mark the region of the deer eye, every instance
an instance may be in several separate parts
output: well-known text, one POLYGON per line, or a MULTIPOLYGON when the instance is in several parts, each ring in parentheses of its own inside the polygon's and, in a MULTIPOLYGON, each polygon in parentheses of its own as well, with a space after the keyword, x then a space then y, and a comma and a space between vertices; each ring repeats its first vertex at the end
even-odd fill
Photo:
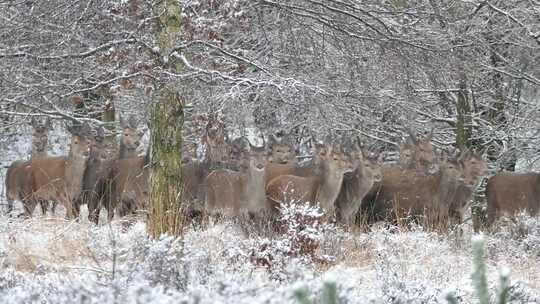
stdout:
POLYGON ((130 135, 128 133, 124 133, 124 137, 128 137, 130 135))

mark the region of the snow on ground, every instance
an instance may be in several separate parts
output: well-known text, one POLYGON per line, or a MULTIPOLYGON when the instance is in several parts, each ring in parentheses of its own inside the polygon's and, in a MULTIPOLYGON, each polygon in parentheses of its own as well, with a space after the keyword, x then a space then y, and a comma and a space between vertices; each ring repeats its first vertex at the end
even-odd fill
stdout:
MULTIPOLYGON (((335 261, 327 262, 285 255, 277 256, 281 249, 272 250, 272 267, 260 265, 253 257, 254 249, 262 251, 265 243, 284 244, 289 237, 274 235, 272 240, 259 237, 248 237, 240 225, 228 222, 188 230, 183 242, 167 237, 151 241, 147 235, 144 223, 137 223, 124 232, 118 220, 109 225, 94 226, 83 219, 80 223, 66 221, 60 218, 37 216, 29 220, 0 217, 0 303, 281 303, 295 303, 291 294, 296 288, 305 287, 313 293, 317 293, 326 280, 337 281, 340 297, 346 303, 443 303, 446 292, 453 290, 463 303, 474 303, 474 297, 470 276, 472 268, 470 236, 442 235, 425 232, 418 228, 408 232, 387 228, 377 228, 367 233, 350 233, 339 230, 325 234, 322 242, 324 254, 335 256, 335 261)), ((504 264, 511 269, 514 303, 540 303, 540 220, 525 218, 521 223, 486 236, 487 242, 489 280, 493 296, 498 282, 498 270, 504 264)))

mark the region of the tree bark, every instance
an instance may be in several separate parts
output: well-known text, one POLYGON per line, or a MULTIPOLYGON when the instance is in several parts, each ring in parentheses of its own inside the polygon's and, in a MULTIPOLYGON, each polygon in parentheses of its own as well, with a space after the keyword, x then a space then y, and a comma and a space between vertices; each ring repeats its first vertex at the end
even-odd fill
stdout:
MULTIPOLYGON (((149 234, 156 239, 163 234, 182 236, 184 222, 182 208, 183 197, 181 168, 184 114, 184 101, 175 90, 163 83, 159 83, 156 93, 156 97, 151 114, 151 148, 150 175, 150 213, 148 225, 149 234)), ((178 72, 181 68, 181 64, 173 60, 169 55, 179 38, 181 21, 181 7, 179 2, 175 0, 164 0, 156 2, 153 13, 158 16, 156 36, 160 46, 161 65, 165 68, 178 72), (163 58, 171 58, 164 61, 163 58)))

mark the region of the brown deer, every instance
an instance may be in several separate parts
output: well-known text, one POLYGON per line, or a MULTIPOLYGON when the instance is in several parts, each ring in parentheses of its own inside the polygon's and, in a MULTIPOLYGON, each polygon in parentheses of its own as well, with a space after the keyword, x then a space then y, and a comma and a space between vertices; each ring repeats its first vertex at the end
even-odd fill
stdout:
POLYGON ((25 167, 25 171, 28 175, 30 180, 28 187, 25 187, 24 198, 25 212, 27 216, 31 216, 36 204, 42 201, 56 201, 61 203, 66 209, 68 218, 75 218, 77 211, 77 207, 74 203, 82 191, 83 181, 83 175, 90 153, 92 142, 90 128, 86 123, 81 126, 76 126, 68 127, 68 130, 72 135, 69 152, 68 156, 50 157, 35 160, 31 160, 29 165, 25 167))
POLYGON ((145 135, 143 131, 138 129, 138 122, 132 114, 126 123, 120 115, 120 126, 122 130, 120 140, 119 153, 118 158, 121 159, 135 157, 137 157, 137 150, 140 145, 142 136, 145 135))
MULTIPOLYGON (((97 224, 99 219, 101 208, 105 208, 108 213, 108 221, 112 220, 117 203, 115 200, 116 193, 113 188, 116 187, 116 176, 126 177, 126 174, 118 174, 119 170, 118 164, 119 160, 126 159, 132 159, 131 163, 140 161, 137 156, 137 149, 141 142, 143 131, 137 129, 137 122, 134 116, 130 116, 128 122, 125 122, 120 115, 120 126, 122 130, 118 152, 118 156, 116 153, 117 149, 104 141, 104 133, 102 128, 98 129, 98 135, 95 140, 90 160, 84 175, 85 195, 81 199, 80 204, 87 204, 89 212, 89 220, 97 224)), ((135 203, 127 201, 127 196, 119 200, 123 204, 132 205, 135 203)), ((124 170, 130 170, 124 164, 119 166, 124 170)))
POLYGON ((335 203, 337 220, 345 224, 351 224, 359 210, 363 199, 375 184, 382 180, 381 165, 382 167, 382 153, 378 156, 370 155, 365 158, 363 152, 357 145, 351 153, 352 162, 355 164, 356 169, 351 173, 345 173, 341 189, 335 203))
POLYGON ((453 225, 461 224, 463 221, 463 217, 466 211, 470 206, 470 201, 476 189, 485 175, 487 174, 487 163, 479 154, 468 151, 465 151, 459 159, 459 162, 462 167, 463 177, 464 178, 463 182, 459 185, 455 195, 449 203, 448 207, 449 209, 449 216, 450 224, 453 225))
MULTIPOLYGON (((8 168, 5 181, 6 196, 8 205, 8 214, 13 210, 13 203, 16 199, 21 201, 21 197, 19 196, 21 187, 29 183, 28 177, 25 172, 24 167, 29 165, 29 162, 19 160, 12 163, 8 168)), ((51 128, 51 123, 49 118, 46 118, 45 122, 43 123, 38 122, 35 118, 31 118, 31 126, 33 127, 32 138, 31 159, 40 159, 48 156, 47 152, 48 138, 49 132, 51 128)), ((44 215, 47 209, 48 203, 43 200, 40 204, 42 212, 44 215)))
POLYGON ((320 207, 328 215, 333 216, 334 212, 334 204, 341 188, 344 173, 353 171, 353 166, 339 147, 326 144, 328 145, 317 145, 314 157, 314 161, 318 166, 314 176, 305 177, 292 175, 284 175, 278 176, 269 182, 266 188, 266 192, 274 210, 278 209, 280 204, 293 202, 302 202, 319 203, 320 207))
MULTIPOLYGON (((381 166, 381 172, 384 181, 384 175, 392 176, 405 174, 405 170, 409 170, 407 174, 412 174, 424 176, 429 173, 430 168, 434 167, 436 158, 435 158, 433 146, 431 145, 432 131, 426 138, 418 139, 412 129, 407 129, 409 136, 406 141, 399 146, 399 159, 398 166, 381 166)), ((385 220, 384 216, 380 217, 384 212, 384 208, 375 204, 375 201, 382 187, 382 181, 375 182, 370 190, 365 196, 362 202, 362 212, 365 213, 370 221, 385 220)))
POLYGON ((224 122, 219 118, 217 114, 211 114, 208 116, 208 120, 203 137, 202 138, 202 142, 206 148, 205 153, 205 161, 209 162, 213 168, 215 166, 219 167, 228 161, 227 157, 229 153, 228 150, 229 147, 226 140, 227 138, 224 122))
MULTIPOLYGON (((149 197, 150 161, 150 155, 148 150, 144 157, 137 157, 117 160, 115 167, 114 184, 113 203, 111 207, 116 209, 120 217, 126 216, 134 213, 138 211, 142 211, 147 210, 147 206, 149 197)), ((109 213, 113 213, 112 209, 109 213)))
POLYGON ((431 140, 433 136, 433 129, 426 137, 418 138, 411 129, 408 129, 409 136, 406 142, 400 145, 400 158, 399 162, 402 168, 407 169, 416 169, 422 174, 426 174, 433 168, 431 168, 435 161, 435 156, 433 147, 431 143, 431 140))
POLYGON ((277 138, 272 134, 269 138, 269 147, 270 149, 268 159, 268 163, 266 167, 266 180, 267 184, 276 177, 282 175, 297 175, 301 174, 296 157, 294 147, 287 138, 277 138))
POLYGON ((537 215, 540 210, 540 173, 531 172, 527 173, 501 172, 488 179, 486 188, 487 204, 487 223, 490 227, 500 216, 505 215, 509 216, 513 218, 517 213, 524 211, 533 216, 537 215))
POLYGON ((112 188, 113 186, 112 177, 115 171, 115 162, 117 158, 117 149, 114 144, 105 140, 104 128, 99 127, 96 131, 92 140, 92 148, 83 177, 83 190, 76 203, 77 207, 76 211, 78 212, 82 204, 87 204, 88 210, 88 220, 97 224, 98 222, 100 210, 104 206, 109 213, 107 218, 111 219, 114 213, 111 206, 112 198, 112 188))
POLYGON ((266 210, 265 177, 265 168, 267 160, 267 153, 264 146, 262 147, 251 147, 250 152, 245 153, 245 157, 249 163, 248 167, 240 172, 224 169, 213 170, 208 176, 205 183, 207 187, 206 202, 206 211, 210 214, 223 214, 236 215, 248 213, 251 214, 266 210))
POLYGON ((463 175, 462 168, 456 159, 445 159, 441 163, 438 173, 431 175, 419 175, 415 169, 409 169, 405 170, 395 167, 387 168, 382 172, 383 178, 376 192, 374 200, 371 205, 366 206, 368 212, 376 219, 392 219, 398 223, 404 218, 411 216, 414 218, 424 216, 429 228, 437 228, 441 221, 444 223, 448 216, 448 202, 454 197, 458 187, 463 181, 463 175))

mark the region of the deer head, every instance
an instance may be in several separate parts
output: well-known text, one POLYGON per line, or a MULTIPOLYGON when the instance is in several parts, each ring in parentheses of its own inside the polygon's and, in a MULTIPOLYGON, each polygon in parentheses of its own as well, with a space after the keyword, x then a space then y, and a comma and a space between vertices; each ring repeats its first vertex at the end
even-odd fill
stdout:
POLYGON ((289 142, 285 136, 278 138, 272 133, 269 137, 269 143, 270 149, 269 158, 269 162, 273 163, 282 164, 286 164, 296 162, 295 151, 293 145, 289 142))
POLYGON ((120 140, 121 150, 125 149, 128 154, 133 154, 140 145, 142 136, 145 135, 143 131, 137 128, 138 124, 135 116, 131 115, 126 123, 120 115, 120 125, 122 129, 121 142, 120 140))
POLYGON ((85 159, 89 157, 93 142, 92 138, 94 137, 91 130, 90 126, 85 123, 82 125, 73 125, 67 127, 68 132, 72 134, 70 145, 70 151, 69 153, 70 157, 76 157, 85 158, 85 159))
POLYGON ((463 153, 458 160, 463 168, 463 176, 466 186, 473 188, 477 187, 483 176, 487 175, 488 169, 487 164, 480 154, 472 152, 468 150, 463 153))
POLYGON ((39 122, 33 117, 31 121, 31 126, 33 127, 32 138, 32 154, 38 154, 45 153, 47 148, 49 131, 51 128, 51 123, 49 118, 47 117, 44 123, 39 122))

